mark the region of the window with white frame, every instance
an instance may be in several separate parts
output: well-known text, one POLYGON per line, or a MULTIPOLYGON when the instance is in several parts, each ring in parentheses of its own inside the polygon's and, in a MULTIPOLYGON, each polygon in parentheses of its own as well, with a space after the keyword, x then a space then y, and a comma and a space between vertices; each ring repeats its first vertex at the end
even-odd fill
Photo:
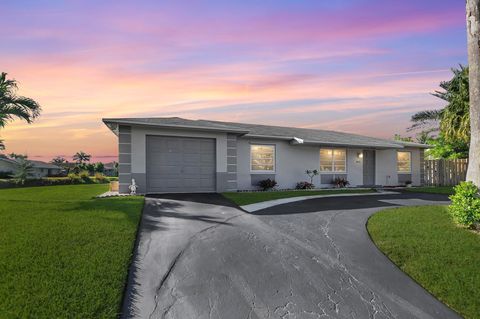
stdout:
POLYGON ((333 172, 346 173, 346 149, 342 149, 322 148, 320 151, 320 172, 333 172))
POLYGON ((251 172, 275 172, 275 145, 250 145, 250 150, 251 172))
POLYGON ((397 172, 400 173, 411 173, 411 152, 399 152, 401 151, 397 152, 397 172))

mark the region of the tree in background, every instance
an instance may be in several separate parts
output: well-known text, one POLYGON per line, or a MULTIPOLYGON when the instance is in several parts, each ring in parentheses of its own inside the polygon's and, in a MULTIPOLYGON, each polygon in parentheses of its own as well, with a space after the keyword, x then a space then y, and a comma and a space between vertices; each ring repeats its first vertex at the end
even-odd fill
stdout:
MULTIPOLYGON (((0 75, 0 128, 5 127, 8 122, 13 120, 16 118, 24 120, 28 123, 32 123, 34 119, 40 115, 41 109, 40 105, 37 102, 30 98, 16 95, 16 93, 18 86, 16 81, 7 79, 7 73, 3 72, 0 75)), ((0 140, 0 148, 2 151, 5 147, 2 140, 0 140)))
POLYGON ((12 159, 18 160, 19 159, 27 159, 28 157, 28 155, 21 154, 11 153, 7 155, 12 159))
POLYGON ((90 161, 91 157, 92 156, 82 151, 80 151, 73 155, 73 159, 79 166, 90 161))
POLYGON ((91 163, 84 163, 82 169, 83 167, 83 169, 88 171, 89 175, 93 175, 95 172, 95 165, 91 163))
POLYGON ((477 0, 467 0, 466 5, 466 18, 467 30, 468 52, 468 58, 470 70, 469 79, 470 87, 469 94, 470 106, 469 104, 470 122, 470 138, 469 161, 466 180, 474 183, 477 187, 480 186, 480 2, 477 0))
POLYGON ((62 167, 69 162, 67 162, 67 161, 64 157, 60 156, 57 156, 53 158, 50 162, 51 163, 58 166, 62 167))
POLYGON ((31 176, 33 168, 33 164, 29 161, 24 158, 21 158, 17 160, 18 162, 18 166, 16 171, 13 177, 19 184, 23 185, 31 176))
POLYGON ((98 173, 103 173, 105 169, 105 168, 104 164, 102 162, 98 162, 94 164, 94 171, 98 173))
POLYGON ((469 109, 469 68, 464 66, 460 65, 459 69, 452 69, 453 75, 452 80, 440 82, 440 86, 443 90, 434 92, 433 95, 448 103, 443 109, 421 111, 413 115, 411 119, 413 125, 408 129, 409 131, 423 129, 417 140, 423 139, 423 143, 432 144, 433 148, 427 151, 427 155, 436 158, 464 158, 468 157, 469 142, 470 138, 469 109), (437 136, 432 135, 438 132, 437 136))

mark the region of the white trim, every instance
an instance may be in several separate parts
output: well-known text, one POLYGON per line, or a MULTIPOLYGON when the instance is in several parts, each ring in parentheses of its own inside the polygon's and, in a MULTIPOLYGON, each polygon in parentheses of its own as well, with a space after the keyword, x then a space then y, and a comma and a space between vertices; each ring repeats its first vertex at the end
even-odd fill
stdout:
POLYGON ((276 144, 260 143, 250 143, 249 158, 249 164, 250 174, 275 174, 276 172, 276 157, 277 159, 276 150, 276 144), (273 146, 273 170, 252 170, 252 146, 273 146))
POLYGON ((318 152, 319 156, 319 163, 318 161, 319 167, 319 174, 347 174, 348 170, 348 150, 347 148, 331 147, 320 147, 318 152), (344 163, 345 169, 344 171, 338 171, 334 170, 330 171, 322 171, 320 168, 321 165, 320 152, 323 149, 332 150, 332 161, 331 159, 332 168, 335 168, 334 161, 333 152, 336 150, 344 150, 345 152, 345 159, 344 163))
POLYGON ((401 150, 403 151, 397 151, 396 154, 396 166, 397 174, 412 174, 412 152, 410 151, 405 151, 401 150), (409 171, 399 171, 398 168, 399 161, 398 160, 398 154, 400 153, 409 153, 409 165, 410 163, 409 171))

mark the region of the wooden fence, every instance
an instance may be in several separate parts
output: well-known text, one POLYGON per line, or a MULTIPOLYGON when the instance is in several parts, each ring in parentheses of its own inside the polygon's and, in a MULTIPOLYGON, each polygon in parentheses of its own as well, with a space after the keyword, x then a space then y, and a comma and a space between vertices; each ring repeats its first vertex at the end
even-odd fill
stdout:
POLYGON ((424 184, 427 186, 454 186, 458 184, 462 181, 465 181, 468 163, 468 159, 460 159, 450 160, 441 159, 437 160, 424 160, 424 184))

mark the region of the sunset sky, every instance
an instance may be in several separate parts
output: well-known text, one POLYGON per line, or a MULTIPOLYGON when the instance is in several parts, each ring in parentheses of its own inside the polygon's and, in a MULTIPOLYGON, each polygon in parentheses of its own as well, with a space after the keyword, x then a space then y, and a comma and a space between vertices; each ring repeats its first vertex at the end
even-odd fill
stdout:
POLYGON ((194 119, 209 119, 339 130, 386 138, 390 138, 396 133, 404 134, 411 114, 419 110, 442 107, 441 101, 428 94, 438 88, 439 81, 450 79, 450 68, 466 63, 465 2, 456 0, 327 0, 157 1, 114 1, 2 0, 0 4, 0 69, 19 82, 19 94, 33 98, 44 107, 41 116, 32 126, 16 120, 0 131, 0 137, 5 140, 6 152, 27 153, 30 158, 48 160, 57 155, 69 157, 79 150, 92 154, 95 161, 109 161, 116 158, 116 138, 100 120, 104 117, 133 117, 176 116, 194 119))

